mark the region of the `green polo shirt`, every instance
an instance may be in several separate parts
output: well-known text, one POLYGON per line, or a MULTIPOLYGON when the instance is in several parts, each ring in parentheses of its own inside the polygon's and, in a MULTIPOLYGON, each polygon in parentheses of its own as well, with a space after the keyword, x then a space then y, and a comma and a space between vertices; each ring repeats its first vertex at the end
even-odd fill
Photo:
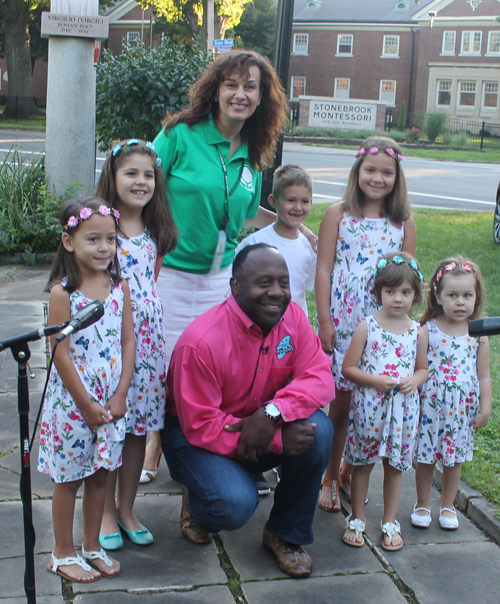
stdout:
POLYGON ((224 206, 226 193, 223 169, 217 147, 219 147, 227 167, 230 194, 229 201, 229 221, 226 228, 227 240, 221 268, 227 268, 232 262, 239 232, 245 220, 255 218, 259 206, 262 176, 251 164, 248 157, 248 145, 245 140, 229 160, 230 142, 223 138, 216 128, 213 118, 209 117, 191 127, 181 123, 166 133, 163 129, 154 140, 156 153, 161 158, 167 191, 174 219, 179 231, 179 239, 175 250, 164 257, 163 266, 181 271, 206 275, 210 270, 225 212, 224 206))

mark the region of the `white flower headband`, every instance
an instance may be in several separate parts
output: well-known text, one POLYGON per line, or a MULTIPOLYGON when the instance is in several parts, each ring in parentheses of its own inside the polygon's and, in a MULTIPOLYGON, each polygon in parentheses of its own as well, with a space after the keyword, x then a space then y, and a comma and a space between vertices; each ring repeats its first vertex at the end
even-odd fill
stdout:
POLYGON ((98 210, 94 210, 88 207, 81 208, 77 216, 70 216, 67 223, 63 228, 65 231, 69 228, 76 228, 80 222, 86 220, 95 214, 98 214, 105 217, 111 215, 112 215, 115 220, 117 224, 120 217, 119 211, 114 208, 110 208, 105 205, 100 205, 98 210))
MULTIPOLYGON (((123 145, 117 144, 112 150, 112 156, 115 157, 127 146, 140 145, 142 144, 140 140, 136 139, 130 139, 123 145)), ((148 142, 144 143, 147 147, 151 149, 156 155, 155 148, 153 143, 148 141, 148 142)), ((157 155, 156 160, 156 164, 159 168, 162 164, 162 160, 157 155)))
MULTIPOLYGON (((377 146, 373 146, 368 150, 363 146, 355 153, 355 157, 358 158, 365 155, 367 153, 374 155, 378 154, 380 151, 377 146)), ((394 149, 390 148, 383 149, 389 156, 394 158, 401 162, 403 160, 403 156, 399 153, 397 153, 394 149)))
POLYGON ((395 264, 397 265, 406 264, 416 271, 421 282, 423 281, 423 276, 415 259, 412 258, 409 262, 405 260, 402 256, 396 255, 390 260, 382 258, 377 261, 376 268, 373 273, 374 278, 376 278, 379 270, 383 269, 389 264, 395 264))

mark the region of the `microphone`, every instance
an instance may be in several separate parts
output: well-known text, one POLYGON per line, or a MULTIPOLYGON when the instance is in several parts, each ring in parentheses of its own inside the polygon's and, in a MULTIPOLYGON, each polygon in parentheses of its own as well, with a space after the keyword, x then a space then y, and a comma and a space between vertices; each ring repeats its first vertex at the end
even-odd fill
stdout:
POLYGON ((494 317, 490 318, 482 319, 470 321, 469 326, 469 335, 476 337, 497 335, 500 334, 500 317, 494 317))
POLYGON ((83 308, 70 320, 65 328, 61 332, 56 339, 56 344, 60 343, 63 340, 69 335, 93 324, 103 316, 104 312, 104 307, 102 302, 98 300, 95 300, 83 308))
POLYGON ((19 343, 30 342, 38 340, 44 337, 50 336, 59 332, 63 326, 61 325, 56 325, 38 329, 27 334, 9 339, 2 342, 0 342, 0 351, 4 351, 3 350, 19 343))

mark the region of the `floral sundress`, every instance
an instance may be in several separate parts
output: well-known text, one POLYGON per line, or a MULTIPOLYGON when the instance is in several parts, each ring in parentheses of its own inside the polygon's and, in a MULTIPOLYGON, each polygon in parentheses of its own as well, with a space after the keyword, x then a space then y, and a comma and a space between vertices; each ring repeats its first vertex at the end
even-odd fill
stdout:
POLYGON ((447 335, 440 331, 434 319, 427 323, 429 334, 428 362, 429 379, 421 388, 421 419, 419 428, 416 458, 418 462, 432 464, 442 458, 444 466, 452 466, 456 463, 471 461, 473 457, 474 430, 469 424, 477 414, 479 407, 479 384, 477 376, 477 359, 479 339, 468 335, 457 337, 447 335))
POLYGON ((129 239, 119 235, 119 246, 118 255, 122 277, 126 279, 129 285, 136 343, 136 356, 133 376, 127 399, 126 427, 127 432, 137 435, 145 435, 147 431, 158 430, 164 427, 166 390, 165 384, 166 378, 165 345, 163 331, 163 306, 157 294, 154 272, 157 255, 157 247, 146 229, 143 234, 129 239))
MULTIPOLYGON (((112 471, 121 466, 121 458, 125 432, 125 419, 103 425, 95 431, 87 427, 81 412, 65 387, 54 364, 51 371, 45 399, 41 424, 38 470, 49 475, 54 482, 59 483, 79 480, 91 475, 101 468, 112 471)), ((105 313, 99 321, 88 327, 70 335, 69 355, 91 400, 104 407, 110 397, 114 394, 119 383, 122 371, 122 355, 121 336, 124 295, 122 283, 111 284, 111 293, 104 302, 105 313)), ((69 295, 71 317, 92 301, 77 290, 69 295)))
MULTIPOLYGON (((362 465, 374 463, 384 458, 388 458, 389 464, 399 470, 406 471, 411 467, 416 443, 419 414, 419 395, 417 391, 407 398, 396 386, 391 392, 384 393, 372 387, 355 386, 351 398, 348 430, 345 454, 347 460, 354 465, 362 465)), ((358 367, 369 374, 388 375, 397 380, 414 374, 420 325, 415 320, 404 334, 392 334, 381 328, 374 317, 367 318, 367 343, 358 367)))
POLYGON ((404 225, 394 225, 386 218, 373 219, 369 218, 358 219, 343 211, 339 225, 334 266, 332 277, 330 312, 331 320, 336 330, 336 339, 334 347, 332 370, 336 387, 341 390, 352 390, 354 386, 342 376, 341 370, 345 354, 357 326, 362 320, 376 312, 380 308, 369 292, 376 263, 380 256, 401 250, 404 240, 404 225))

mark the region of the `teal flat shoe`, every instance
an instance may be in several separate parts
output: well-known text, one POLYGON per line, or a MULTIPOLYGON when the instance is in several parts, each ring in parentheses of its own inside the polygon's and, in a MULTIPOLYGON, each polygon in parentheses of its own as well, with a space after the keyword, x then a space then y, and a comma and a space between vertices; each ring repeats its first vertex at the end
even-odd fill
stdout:
POLYGON ((120 532, 107 535, 103 535, 99 534, 99 543, 101 547, 107 550, 116 550, 122 548, 124 545, 124 541, 122 536, 120 532))
POLYGON ((121 529, 130 540, 134 544, 143 546, 151 544, 154 542, 154 538, 152 534, 148 529, 144 527, 141 529, 134 531, 128 531, 118 519, 118 524, 121 529))

